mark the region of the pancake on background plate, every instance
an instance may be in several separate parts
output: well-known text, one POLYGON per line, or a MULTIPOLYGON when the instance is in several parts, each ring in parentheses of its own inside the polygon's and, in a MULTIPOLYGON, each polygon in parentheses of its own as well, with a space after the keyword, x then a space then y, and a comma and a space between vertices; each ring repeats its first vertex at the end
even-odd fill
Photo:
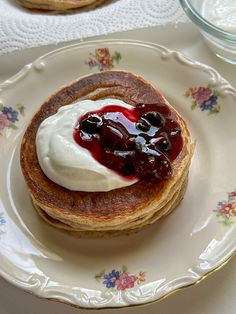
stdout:
POLYGON ((186 122, 158 91, 142 78, 125 71, 104 71, 83 77, 63 88, 51 96, 40 108, 31 121, 23 137, 20 155, 22 171, 35 208, 43 219, 54 227, 67 230, 83 237, 103 237, 131 233, 152 223, 171 212, 182 201, 186 188, 189 168, 194 148, 186 122), (77 117, 76 112, 84 113, 77 117))
POLYGON ((36 13, 51 13, 56 14, 63 13, 63 14, 76 12, 80 12, 90 10, 95 8, 103 4, 111 2, 111 0, 19 0, 22 6, 36 13))

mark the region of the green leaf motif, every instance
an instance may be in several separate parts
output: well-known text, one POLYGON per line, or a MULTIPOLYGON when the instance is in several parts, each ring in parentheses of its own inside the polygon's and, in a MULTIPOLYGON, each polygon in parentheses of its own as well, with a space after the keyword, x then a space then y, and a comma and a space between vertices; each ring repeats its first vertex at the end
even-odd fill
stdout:
POLYGON ((197 103, 195 102, 193 102, 191 106, 191 110, 193 110, 197 107, 197 103))
POLYGON ((208 113, 208 115, 215 114, 219 113, 220 111, 220 107, 219 106, 215 108, 212 108, 208 113))
POLYGON ((15 125, 13 124, 12 124, 11 124, 7 127, 13 129, 15 130, 19 128, 15 125))
POLYGON ((114 288, 109 288, 109 291, 114 293, 118 291, 114 288))
POLYGON ((128 271, 128 267, 125 265, 123 265, 121 271, 123 273, 127 273, 128 271))
POLYGON ((105 270, 102 270, 101 272, 95 275, 95 278, 97 282, 100 282, 101 278, 104 276, 105 272, 105 270))
POLYGON ((96 58, 96 56, 92 53, 90 51, 89 56, 91 56, 92 58, 96 58))
POLYGON ((226 216, 221 218, 224 218, 222 219, 222 223, 226 226, 228 226, 232 224, 233 222, 231 218, 226 216))
POLYGON ((215 112, 212 108, 208 113, 208 115, 216 114, 215 113, 215 112))
POLYGON ((218 97, 219 96, 219 92, 216 90, 214 90, 213 93, 214 96, 218 97))
POLYGON ((100 283, 101 277, 98 277, 96 274, 95 276, 95 280, 99 283, 100 283))
POLYGON ((216 213, 216 217, 218 218, 218 222, 224 225, 224 226, 228 226, 234 223, 236 221, 233 218, 226 215, 222 213, 217 210, 214 210, 212 211, 216 213))
POLYGON ((0 111, 2 111, 4 106, 1 102, 0 105, 0 111))
POLYGON ((121 59, 122 58, 121 53, 117 52, 116 50, 112 58, 114 60, 115 60, 118 64, 121 59))
POLYGON ((25 114, 25 107, 23 105, 19 104, 17 105, 16 106, 22 116, 26 115, 25 114))

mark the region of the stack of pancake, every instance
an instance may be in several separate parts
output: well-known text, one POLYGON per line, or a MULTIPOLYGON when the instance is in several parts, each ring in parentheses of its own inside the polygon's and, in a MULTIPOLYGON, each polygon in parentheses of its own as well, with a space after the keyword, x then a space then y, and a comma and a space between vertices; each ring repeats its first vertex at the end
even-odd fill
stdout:
POLYGON ((108 2, 108 0, 19 0, 22 5, 26 8, 31 10, 32 11, 44 13, 63 13, 63 14, 67 13, 71 13, 81 11, 89 10, 97 7, 97 6, 101 5, 106 2, 108 2))
POLYGON ((153 87, 143 79, 127 72, 117 71, 105 71, 84 77, 63 88, 48 99, 34 116, 24 135, 21 148, 21 167, 34 205, 41 217, 55 227, 71 231, 82 237, 97 237, 112 236, 132 232, 152 223, 171 212, 181 201, 185 193, 189 168, 194 146, 191 142, 190 134, 185 121, 167 102, 165 98, 153 87), (134 106, 139 103, 157 103, 164 102, 168 105, 180 126, 183 139, 183 147, 179 155, 172 163, 172 175, 169 179, 159 182, 140 181, 130 186, 105 192, 91 192, 71 191, 51 181, 41 169, 37 157, 35 140, 38 128, 42 121, 51 115, 55 114, 59 108, 79 100, 86 99, 96 100, 110 98, 120 99, 134 106))

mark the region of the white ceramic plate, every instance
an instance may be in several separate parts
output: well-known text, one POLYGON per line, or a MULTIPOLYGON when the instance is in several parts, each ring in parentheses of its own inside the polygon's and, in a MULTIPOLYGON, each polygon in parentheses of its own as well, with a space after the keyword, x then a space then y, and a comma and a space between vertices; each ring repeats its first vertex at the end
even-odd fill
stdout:
POLYGON ((158 300, 183 287, 194 284, 221 265, 234 254, 236 246, 236 165, 235 161, 236 143, 235 139, 236 129, 236 91, 212 68, 187 59, 181 54, 153 44, 140 42, 110 40, 79 44, 60 49, 44 56, 24 68, 16 75, 0 85, 0 163, 1 167, 0 186, 0 274, 14 284, 42 297, 58 300, 82 307, 91 308, 120 307, 146 303, 158 300), (182 203, 171 215, 138 233, 129 236, 110 239, 80 239, 61 231, 55 229, 41 220, 33 209, 19 165, 19 147, 23 133, 33 114, 47 97, 62 86, 86 74, 109 68, 126 70, 142 76, 159 89, 183 116, 187 121, 197 144, 191 166, 187 192, 182 203))

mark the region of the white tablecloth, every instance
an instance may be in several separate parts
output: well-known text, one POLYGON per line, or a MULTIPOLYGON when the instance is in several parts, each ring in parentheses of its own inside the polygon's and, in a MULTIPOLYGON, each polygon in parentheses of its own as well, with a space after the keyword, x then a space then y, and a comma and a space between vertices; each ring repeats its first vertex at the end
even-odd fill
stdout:
POLYGON ((64 15, 48 15, 31 13, 21 7, 17 0, 0 0, 0 54, 11 52, 15 50, 20 49, 58 43, 78 39, 121 31, 182 21, 186 21, 185 15, 177 0, 114 0, 110 3, 94 10, 87 12, 64 15))

